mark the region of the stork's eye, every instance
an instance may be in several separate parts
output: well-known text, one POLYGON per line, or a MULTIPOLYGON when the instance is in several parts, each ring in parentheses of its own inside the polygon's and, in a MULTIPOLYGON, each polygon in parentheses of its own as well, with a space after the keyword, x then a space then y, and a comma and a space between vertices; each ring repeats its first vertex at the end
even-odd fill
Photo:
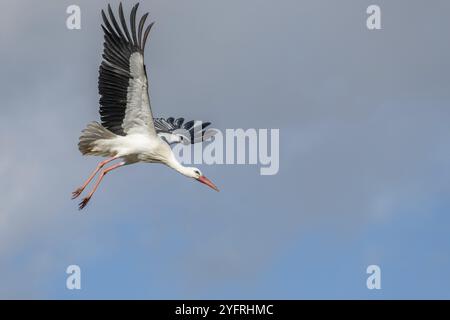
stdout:
POLYGON ((200 172, 197 170, 194 171, 194 172, 199 175, 200 175, 200 172))

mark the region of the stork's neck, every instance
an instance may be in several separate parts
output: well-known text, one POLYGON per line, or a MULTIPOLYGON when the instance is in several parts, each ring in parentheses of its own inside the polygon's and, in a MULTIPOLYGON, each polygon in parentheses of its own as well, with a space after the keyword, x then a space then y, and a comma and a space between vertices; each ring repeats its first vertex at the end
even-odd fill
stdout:
POLYGON ((192 168, 183 166, 176 158, 173 154, 172 155, 168 160, 166 164, 173 169, 187 177, 192 177, 192 168))

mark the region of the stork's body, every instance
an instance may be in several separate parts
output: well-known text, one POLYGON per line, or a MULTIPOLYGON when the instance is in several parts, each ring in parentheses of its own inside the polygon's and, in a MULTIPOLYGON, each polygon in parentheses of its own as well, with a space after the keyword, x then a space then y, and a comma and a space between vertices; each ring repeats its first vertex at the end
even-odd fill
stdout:
POLYGON ((94 141, 90 144, 91 148, 85 154, 104 156, 112 158, 122 158, 125 164, 132 164, 137 162, 156 163, 161 163, 175 169, 183 167, 176 158, 167 142, 157 135, 152 135, 145 133, 133 133, 125 136, 111 135, 99 123, 93 122, 88 127, 87 131, 89 132, 91 128, 95 128, 98 130, 105 130, 106 137, 94 141))
POLYGON ((115 18, 110 6, 108 6, 109 20, 102 10, 102 16, 104 24, 103 29, 105 36, 103 59, 99 72, 100 112, 102 123, 94 122, 90 123, 80 136, 79 149, 83 155, 94 155, 108 158, 101 162, 84 184, 73 193, 73 199, 79 196, 100 170, 102 170, 99 179, 90 193, 80 204, 80 209, 84 208, 96 190, 106 173, 119 167, 137 162, 156 163, 164 164, 185 176, 196 179, 218 191, 214 184, 210 181, 196 168, 184 166, 178 162, 171 149, 170 145, 176 143, 192 143, 201 142, 215 134, 215 130, 205 131, 209 123, 198 124, 195 120, 184 123, 184 118, 175 119, 171 117, 167 119, 153 118, 148 91, 148 84, 147 73, 144 62, 144 49, 147 37, 153 24, 148 25, 143 35, 143 30, 148 13, 141 18, 137 29, 136 26, 136 15, 138 4, 133 7, 130 16, 131 35, 128 29, 121 3, 118 8, 121 27, 115 18), (115 160, 120 161, 103 170, 104 166, 115 160))

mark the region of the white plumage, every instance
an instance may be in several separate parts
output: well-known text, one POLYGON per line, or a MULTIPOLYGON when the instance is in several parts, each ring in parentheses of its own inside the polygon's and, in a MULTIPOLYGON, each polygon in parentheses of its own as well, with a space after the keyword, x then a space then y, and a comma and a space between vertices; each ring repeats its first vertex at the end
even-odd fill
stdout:
POLYGON ((73 192, 73 199, 78 197, 101 169, 98 180, 92 190, 78 206, 82 210, 90 200, 106 173, 119 167, 139 162, 164 164, 187 177, 193 178, 205 184, 218 191, 217 187, 196 168, 183 166, 178 162, 171 149, 170 144, 177 143, 193 143, 200 142, 214 135, 216 131, 204 129, 211 123, 200 123, 196 121, 190 121, 185 123, 183 118, 154 119, 152 113, 148 92, 148 84, 147 73, 144 61, 144 49, 147 37, 153 24, 148 24, 142 39, 142 33, 148 13, 142 16, 136 30, 136 14, 139 3, 132 8, 130 16, 131 36, 128 29, 123 11, 122 4, 119 4, 119 12, 120 26, 108 4, 109 20, 102 9, 103 26, 105 37, 103 59, 99 72, 100 112, 102 123, 92 122, 83 130, 79 143, 79 149, 83 155, 95 155, 109 158, 100 163, 84 184, 73 192), (103 169, 105 165, 115 160, 121 160, 115 164, 103 169))

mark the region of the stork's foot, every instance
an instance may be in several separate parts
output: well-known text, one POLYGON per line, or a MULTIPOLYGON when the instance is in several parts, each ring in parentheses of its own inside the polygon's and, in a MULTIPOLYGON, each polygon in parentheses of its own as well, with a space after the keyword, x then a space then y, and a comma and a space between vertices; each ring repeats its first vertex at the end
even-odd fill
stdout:
POLYGON ((72 199, 74 199, 78 197, 82 192, 84 189, 85 188, 81 188, 81 187, 77 189, 73 192, 72 193, 72 199))
POLYGON ((79 210, 82 210, 88 203, 90 199, 90 197, 87 197, 83 199, 79 204, 79 210))

